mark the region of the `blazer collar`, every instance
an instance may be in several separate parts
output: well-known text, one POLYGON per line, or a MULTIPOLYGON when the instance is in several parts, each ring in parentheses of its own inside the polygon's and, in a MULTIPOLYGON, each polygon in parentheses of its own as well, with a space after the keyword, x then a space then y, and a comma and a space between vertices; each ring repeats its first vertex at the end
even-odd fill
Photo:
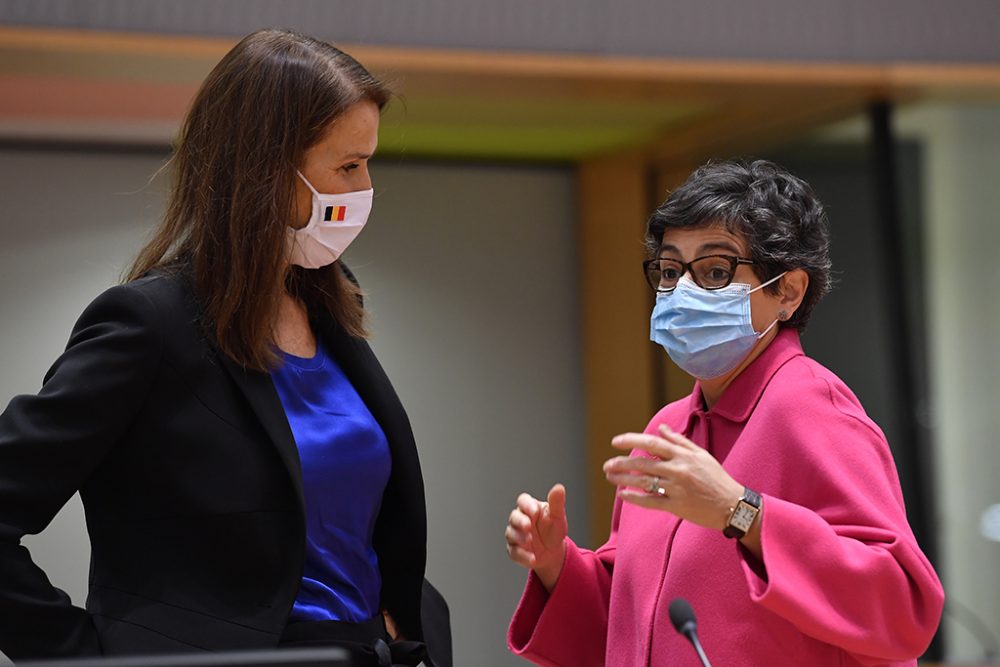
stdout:
MULTIPOLYGON (((804 355, 798 332, 793 329, 783 329, 757 358, 735 378, 709 412, 733 422, 741 423, 747 420, 758 402, 764 390, 778 369, 793 358, 804 355)), ((704 410, 700 382, 696 382, 694 389, 689 398, 689 425, 696 412, 704 410)))
POLYGON ((269 437, 276 447, 278 453, 288 472, 301 508, 305 509, 303 481, 298 450, 281 401, 273 382, 268 373, 247 369, 241 366, 216 349, 216 354, 250 404, 252 409, 269 437))
MULTIPOLYGON (((399 442, 400 434, 392 417, 396 412, 390 402, 396 395, 387 396, 386 387, 388 382, 365 341, 351 337, 330 317, 319 317, 312 321, 316 335, 323 340, 385 433, 391 448, 399 442)), ((215 353, 248 401, 265 431, 274 444, 292 479, 297 495, 304 508, 304 491, 299 453, 281 401, 269 373, 245 369, 216 348, 215 353)))
MULTIPOLYGON (((424 525, 422 480, 412 433, 402 407, 385 374, 366 341, 352 337, 330 316, 324 313, 311 319, 316 336, 323 340, 386 435, 393 458, 393 480, 399 486, 402 497, 409 499, 420 498, 420 515, 411 517, 414 524, 424 525), (417 471, 404 474, 406 470, 417 471)), ((289 475, 304 515, 305 502, 301 465, 298 449, 282 403, 269 373, 246 369, 232 360, 219 349, 210 332, 206 332, 212 350, 246 399, 278 453, 289 475)), ((199 322, 201 313, 197 305, 199 322)))
MULTIPOLYGON (((367 343, 346 333, 329 314, 320 314, 311 320, 315 333, 326 344, 386 435, 393 453, 394 465, 397 458, 408 464, 417 457, 405 416, 401 425, 397 415, 404 414, 390 385, 367 343)), ((231 359, 219 349, 211 331, 203 330, 210 348, 245 397, 265 432, 274 445, 290 477, 303 514, 305 506, 301 463, 297 446, 282 403, 269 373, 247 369, 231 359)), ((199 327, 203 321, 203 313, 187 270, 169 275, 181 282, 186 290, 192 319, 199 327)))
MULTIPOLYGON (((216 348, 216 354, 247 400, 267 434, 276 447, 279 455, 292 479, 296 494, 304 508, 304 490, 299 452, 282 403, 269 373, 245 369, 216 348)), ((391 409, 383 405, 384 393, 378 377, 372 377, 373 357, 370 349, 365 343, 350 336, 330 317, 319 317, 312 321, 316 335, 323 340, 385 433, 391 446, 396 443, 387 414, 391 409)))
POLYGON ((236 363, 221 351, 210 328, 206 327, 203 308, 197 297, 189 270, 182 268, 178 270, 154 269, 152 273, 179 283, 185 294, 185 305, 188 310, 187 314, 193 325, 200 328, 211 352, 234 381, 239 390, 243 393, 261 424, 266 434, 273 443, 292 481, 294 491, 304 515, 305 502, 300 460, 296 444, 279 397, 269 374, 247 369, 236 363))
POLYGON ((398 405, 389 405, 396 396, 390 390, 390 385, 371 349, 365 340, 350 336, 332 317, 324 316, 312 320, 315 333, 326 343, 331 353, 387 437, 391 448, 396 444, 399 436, 394 430, 393 418, 397 413, 398 405))

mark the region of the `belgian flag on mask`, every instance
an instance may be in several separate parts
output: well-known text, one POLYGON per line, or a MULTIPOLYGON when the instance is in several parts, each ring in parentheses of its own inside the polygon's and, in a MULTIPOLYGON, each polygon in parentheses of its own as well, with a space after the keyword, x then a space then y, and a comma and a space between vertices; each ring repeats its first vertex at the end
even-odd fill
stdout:
POLYGON ((341 205, 337 206, 326 206, 325 209, 323 220, 328 222, 333 221, 340 222, 344 221, 346 213, 346 206, 341 205))

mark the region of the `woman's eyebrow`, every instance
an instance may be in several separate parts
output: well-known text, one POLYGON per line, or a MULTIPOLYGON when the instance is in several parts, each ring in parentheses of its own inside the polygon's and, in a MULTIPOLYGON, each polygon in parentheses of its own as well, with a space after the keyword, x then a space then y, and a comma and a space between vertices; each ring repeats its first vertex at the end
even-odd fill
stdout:
POLYGON ((713 251, 717 251, 722 250, 731 252, 739 256, 743 252, 734 244, 723 242, 712 242, 700 246, 698 251, 699 255, 709 254, 713 251))
POLYGON ((680 251, 675 246, 668 244, 664 244, 660 246, 658 253, 661 255, 665 252, 669 252, 677 255, 681 255, 680 251))
MULTIPOLYGON (((736 245, 728 242, 711 242, 699 246, 697 253, 699 257, 713 252, 726 251, 739 256, 742 252, 736 245)), ((680 256, 683 255, 676 246, 669 244, 662 244, 659 249, 659 254, 670 253, 680 256)))

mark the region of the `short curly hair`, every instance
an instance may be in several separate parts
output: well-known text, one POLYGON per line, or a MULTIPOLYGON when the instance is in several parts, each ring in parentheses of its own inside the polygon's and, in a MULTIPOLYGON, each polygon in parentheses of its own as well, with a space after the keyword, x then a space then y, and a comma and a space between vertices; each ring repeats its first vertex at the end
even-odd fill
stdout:
MULTIPOLYGON (((719 226, 746 239, 753 270, 762 282, 785 271, 800 268, 809 275, 808 288, 800 306, 782 326, 804 330, 814 307, 832 286, 829 223, 822 205, 809 185, 780 166, 765 160, 732 160, 721 162, 710 162, 700 167, 655 210, 648 220, 646 242, 652 257, 658 253, 665 230, 719 226)), ((778 292, 778 283, 764 289, 773 294, 778 292)))

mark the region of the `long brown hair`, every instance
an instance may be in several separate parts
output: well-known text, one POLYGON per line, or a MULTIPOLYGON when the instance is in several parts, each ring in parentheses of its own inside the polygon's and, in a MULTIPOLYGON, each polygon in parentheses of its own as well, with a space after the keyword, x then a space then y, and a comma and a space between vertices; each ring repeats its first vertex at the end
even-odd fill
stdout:
POLYGON ((247 368, 266 370, 276 364, 272 328, 284 289, 303 300, 312 318, 319 312, 329 312, 350 335, 365 336, 364 312, 357 286, 346 278, 339 261, 318 270, 287 266, 286 227, 294 217, 296 168, 300 166, 306 150, 318 142, 331 121, 359 101, 369 100, 382 109, 390 99, 389 91, 351 56, 322 41, 284 30, 263 30, 248 35, 224 56, 204 81, 183 124, 177 145, 168 165, 173 168, 173 184, 165 217, 151 240, 143 247, 125 277, 130 281, 156 269, 188 274, 201 304, 207 328, 222 352, 247 368))

